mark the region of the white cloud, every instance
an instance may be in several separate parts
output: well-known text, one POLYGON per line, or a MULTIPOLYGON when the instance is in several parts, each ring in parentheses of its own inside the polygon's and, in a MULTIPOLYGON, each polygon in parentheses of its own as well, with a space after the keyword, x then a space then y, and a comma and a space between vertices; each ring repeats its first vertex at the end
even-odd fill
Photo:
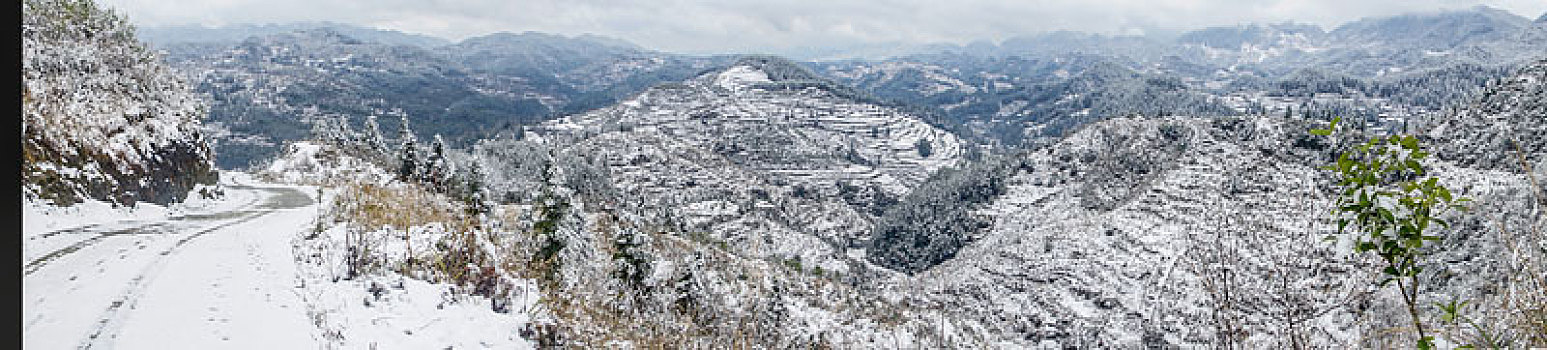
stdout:
POLYGON ((1536 0, 1056 0, 1025 1, 981 0, 862 0, 726 1, 692 0, 634 1, 612 0, 460 0, 225 0, 177 1, 155 0, 99 0, 128 14, 133 21, 141 25, 267 23, 328 20, 433 35, 455 40, 501 31, 537 31, 575 35, 589 33, 625 39, 647 47, 671 51, 702 53, 722 52, 777 51, 790 48, 888 42, 908 43, 991 41, 1055 30, 1072 30, 1112 34, 1129 34, 1160 30, 1185 30, 1209 26, 1291 21, 1312 23, 1330 27, 1363 17, 1462 8, 1485 4, 1534 19, 1547 10, 1547 2, 1536 0))

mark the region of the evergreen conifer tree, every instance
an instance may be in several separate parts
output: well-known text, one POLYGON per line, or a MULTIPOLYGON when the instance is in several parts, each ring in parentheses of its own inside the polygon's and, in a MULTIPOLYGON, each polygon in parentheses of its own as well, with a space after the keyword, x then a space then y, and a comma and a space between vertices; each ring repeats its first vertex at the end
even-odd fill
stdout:
POLYGON ((436 190, 445 192, 452 183, 452 171, 445 155, 445 142, 441 135, 436 134, 432 142, 430 153, 426 162, 427 168, 424 174, 425 178, 436 190))
POLYGON ((400 129, 400 146, 398 158, 400 164, 398 174, 399 178, 404 181, 411 181, 419 179, 420 167, 420 157, 416 139, 409 126, 406 115, 401 118, 402 125, 400 129))
POLYGON ((386 153, 388 148, 386 142, 374 115, 366 117, 365 126, 365 134, 363 135, 365 146, 373 155, 381 155, 386 153))

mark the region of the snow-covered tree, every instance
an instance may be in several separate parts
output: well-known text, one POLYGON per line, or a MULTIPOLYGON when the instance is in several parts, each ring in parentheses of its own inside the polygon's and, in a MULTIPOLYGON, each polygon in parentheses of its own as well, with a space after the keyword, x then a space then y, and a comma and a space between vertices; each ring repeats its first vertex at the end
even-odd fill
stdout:
POLYGON ((363 136, 363 140, 365 148, 378 155, 386 153, 388 148, 385 139, 380 130, 379 124, 377 123, 375 114, 367 117, 364 126, 366 130, 363 136))
POLYGON ((459 186, 462 192, 461 196, 468 206, 469 210, 475 213, 486 213, 491 209, 488 205, 484 187, 484 173, 478 159, 472 159, 466 166, 466 171, 460 173, 459 186))
POLYGON ((421 158, 416 139, 410 128, 406 115, 401 117, 400 139, 400 145, 398 157, 399 166, 398 175, 399 179, 405 181, 413 181, 418 179, 421 172, 421 158))
POLYGON ((436 134, 433 139, 430 152, 426 161, 426 168, 423 175, 426 182, 430 183, 432 187, 439 191, 446 191, 453 182, 451 165, 446 157, 445 142, 440 134, 436 134))
POLYGON ((336 133, 335 138, 335 142, 341 145, 347 145, 352 146, 357 144, 358 137, 353 130, 346 115, 338 115, 334 120, 335 126, 334 128, 336 133))

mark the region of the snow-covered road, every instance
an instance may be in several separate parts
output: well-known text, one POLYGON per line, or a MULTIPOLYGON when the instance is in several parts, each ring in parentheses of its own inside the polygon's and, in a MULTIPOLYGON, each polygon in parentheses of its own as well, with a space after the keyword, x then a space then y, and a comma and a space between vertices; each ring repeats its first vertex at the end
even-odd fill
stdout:
POLYGON ((301 295, 302 281, 298 276, 291 242, 298 233, 306 232, 316 216, 317 203, 304 187, 263 184, 237 173, 225 180, 225 198, 153 214, 134 211, 84 209, 74 213, 39 215, 24 214, 23 251, 23 346, 29 349, 91 348, 165 349, 170 348, 206 349, 243 348, 299 349, 319 347, 322 343, 301 295))

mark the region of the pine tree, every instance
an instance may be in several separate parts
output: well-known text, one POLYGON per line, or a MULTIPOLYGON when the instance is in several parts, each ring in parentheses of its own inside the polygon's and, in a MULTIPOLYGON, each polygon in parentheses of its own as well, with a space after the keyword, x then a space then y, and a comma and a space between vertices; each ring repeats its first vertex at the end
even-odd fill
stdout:
POLYGON ((367 116, 365 124, 364 145, 366 149, 370 150, 372 155, 380 156, 387 153, 388 148, 386 142, 374 115, 367 116))
POLYGON ((416 139, 409 126, 406 116, 401 117, 402 125, 400 129, 400 147, 398 159, 400 164, 398 175, 400 180, 407 181, 418 180, 420 170, 420 157, 416 139))
POLYGON ((330 125, 324 119, 312 119, 310 132, 313 140, 320 143, 330 141, 331 139, 330 125))
POLYGON ((334 133, 333 138, 336 144, 349 147, 357 147, 357 137, 353 131, 348 121, 348 117, 344 115, 338 115, 335 121, 334 133))
POLYGON ((424 174, 425 178, 437 191, 445 192, 452 182, 450 165, 445 156, 445 142, 440 134, 436 134, 431 145, 431 151, 426 162, 428 167, 424 174))
POLYGON ((465 200, 470 211, 475 214, 489 213, 490 209, 485 201, 484 186, 483 181, 484 175, 478 161, 475 159, 467 164, 467 171, 462 174, 461 185, 465 200))

